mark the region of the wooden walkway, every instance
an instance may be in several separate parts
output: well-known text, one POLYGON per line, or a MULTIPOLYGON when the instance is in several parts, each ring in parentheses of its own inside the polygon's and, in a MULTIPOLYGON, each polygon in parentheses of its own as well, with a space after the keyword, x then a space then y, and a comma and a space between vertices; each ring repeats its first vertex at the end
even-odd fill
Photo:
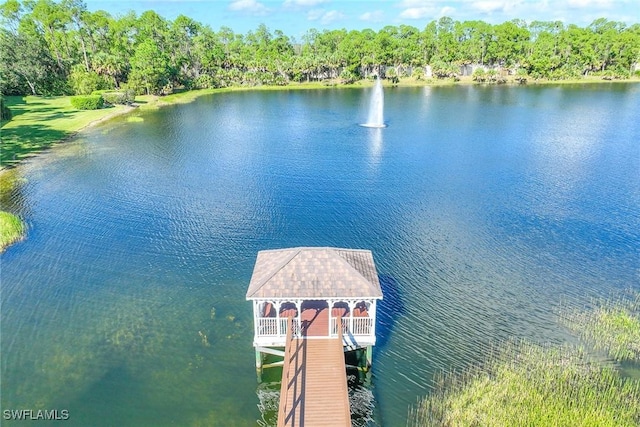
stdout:
POLYGON ((327 335, 329 318, 327 309, 310 311, 302 313, 303 324, 300 338, 292 336, 291 320, 289 321, 281 390, 280 404, 278 416, 278 427, 312 427, 321 426, 342 427, 351 426, 346 374, 341 334, 338 338, 319 338, 327 335))

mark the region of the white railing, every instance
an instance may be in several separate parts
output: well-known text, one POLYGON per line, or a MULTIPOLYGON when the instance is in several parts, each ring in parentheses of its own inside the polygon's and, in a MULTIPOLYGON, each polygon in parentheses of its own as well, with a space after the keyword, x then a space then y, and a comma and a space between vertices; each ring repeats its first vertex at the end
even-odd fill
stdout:
MULTIPOLYGON (((270 337, 285 338, 287 333, 287 318, 262 317, 257 319, 256 328, 256 337, 270 337)), ((345 337, 350 336, 370 336, 374 334, 374 319, 369 317, 342 317, 342 333, 345 337)), ((329 336, 334 338, 338 336, 337 321, 337 317, 331 317, 329 324, 329 336)), ((292 318, 293 336, 300 336, 301 331, 299 318, 292 318)))
POLYGON ((368 317, 350 317, 351 324, 349 330, 352 335, 371 335, 373 330, 373 319, 368 317))
MULTIPOLYGON (((287 318, 262 317, 257 319, 256 328, 256 337, 286 337, 287 331, 287 318)), ((299 319, 293 318, 293 336, 300 336, 300 326, 299 319)))
MULTIPOLYGON (((345 336, 369 336, 373 334, 373 319, 368 317, 342 317, 342 334, 345 336)), ((337 324, 337 318, 331 316, 330 329, 330 334, 332 337, 336 337, 338 333, 337 324)))
POLYGON ((259 336, 277 336, 281 335, 281 331, 284 331, 286 336, 286 319, 279 319, 285 321, 285 328, 282 328, 278 323, 278 318, 259 318, 258 321, 256 334, 259 336))

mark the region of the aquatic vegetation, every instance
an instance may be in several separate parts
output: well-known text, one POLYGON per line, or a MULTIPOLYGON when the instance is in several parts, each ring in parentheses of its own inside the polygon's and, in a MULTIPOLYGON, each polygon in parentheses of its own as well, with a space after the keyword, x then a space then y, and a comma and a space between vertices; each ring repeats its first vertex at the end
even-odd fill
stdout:
MULTIPOLYGON (((49 408, 63 396, 70 401, 79 397, 94 384, 112 370, 123 366, 133 374, 143 371, 150 357, 161 352, 165 341, 164 328, 161 321, 167 317, 161 315, 161 295, 155 295, 155 291, 151 291, 142 299, 136 299, 127 294, 119 295, 99 293, 85 300, 85 305, 92 307, 85 312, 81 329, 71 328, 60 329, 56 322, 49 322, 38 330, 39 339, 28 342, 32 357, 25 357, 20 360, 21 371, 31 373, 27 376, 3 376, 4 386, 12 392, 3 393, 3 402, 12 407, 49 408)), ((45 318, 54 318, 64 324, 66 314, 41 312, 45 318)))
POLYGON ((564 316, 563 321, 569 328, 576 332, 584 339, 592 344, 597 349, 605 350, 614 359, 618 361, 626 360, 640 362, 640 293, 636 292, 629 298, 611 302, 603 301, 596 302, 596 308, 589 310, 573 310, 564 316))
POLYGON ((133 122, 135 123, 144 122, 144 118, 139 116, 128 116, 126 119, 127 122, 133 122))
POLYGON ((280 394, 279 383, 269 384, 264 383, 259 385, 256 392, 259 401, 258 406, 261 415, 261 419, 257 420, 257 424, 261 427, 269 427, 277 425, 277 418, 279 406, 280 394))
POLYGON ((29 343, 31 354, 20 359, 17 370, 23 372, 29 372, 29 375, 14 376, 9 374, 3 377, 3 407, 27 407, 35 409, 45 409, 50 408, 63 396, 71 401, 81 395, 91 384, 95 379, 103 377, 108 370, 108 365, 105 361, 105 355, 89 351, 96 343, 95 337, 84 334, 74 334, 70 331, 53 335, 46 333, 29 343))
POLYGON ((8 212, 0 211, 0 252, 13 243, 22 239, 26 228, 23 222, 16 216, 8 212))
POLYGON ((409 412, 409 426, 461 426, 478 425, 497 426, 516 425, 539 426, 636 426, 640 421, 640 382, 621 378, 612 368, 602 366, 587 359, 584 352, 570 347, 546 347, 524 342, 506 344, 491 355, 483 366, 469 369, 461 374, 444 374, 438 378, 434 392, 421 400, 409 412))
POLYGON ((26 179, 22 176, 17 168, 11 168, 0 171, 0 198, 4 199, 10 196, 12 192, 19 188, 20 185, 26 183, 26 179))
POLYGON ((199 336, 201 337, 202 343, 205 347, 209 347, 210 345, 209 341, 208 340, 207 335, 201 331, 198 331, 199 336))

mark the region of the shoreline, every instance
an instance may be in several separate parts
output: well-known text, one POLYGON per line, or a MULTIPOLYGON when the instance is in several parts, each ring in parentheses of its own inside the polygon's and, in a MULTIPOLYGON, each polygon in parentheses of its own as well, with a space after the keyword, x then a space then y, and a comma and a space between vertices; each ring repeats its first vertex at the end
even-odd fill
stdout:
MULTIPOLYGON (((373 86, 373 80, 364 79, 350 84, 344 84, 336 81, 292 83, 281 86, 235 86, 223 88, 189 90, 164 96, 154 95, 141 95, 136 97, 136 101, 130 106, 115 106, 116 110, 86 121, 81 120, 78 126, 73 127, 64 132, 61 136, 44 142, 42 147, 30 151, 19 159, 15 159, 11 164, 0 164, 0 180, 4 171, 20 166, 27 159, 40 155, 56 145, 70 141, 81 132, 118 117, 129 114, 137 110, 142 111, 153 110, 171 105, 189 103, 194 101, 203 96, 230 92, 308 90, 362 88, 373 86)), ((594 84, 640 83, 640 79, 634 78, 623 80, 605 80, 600 77, 588 77, 579 79, 559 80, 529 80, 522 85, 511 77, 504 83, 476 83, 471 76, 464 76, 456 80, 451 78, 441 79, 434 78, 421 80, 408 78, 402 79, 396 83, 392 83, 387 80, 383 81, 383 87, 446 87, 460 85, 466 86, 473 85, 488 87, 494 86, 513 87, 564 85, 583 85, 588 86, 594 84)), ((36 97, 26 96, 22 98, 48 99, 45 97, 36 97)), ((2 129, 13 122, 8 121, 2 124, 2 129)), ((92 115, 103 110, 91 110, 92 115)), ((70 97, 51 97, 62 99, 70 97)), ((29 110, 21 114, 30 114, 29 110)))

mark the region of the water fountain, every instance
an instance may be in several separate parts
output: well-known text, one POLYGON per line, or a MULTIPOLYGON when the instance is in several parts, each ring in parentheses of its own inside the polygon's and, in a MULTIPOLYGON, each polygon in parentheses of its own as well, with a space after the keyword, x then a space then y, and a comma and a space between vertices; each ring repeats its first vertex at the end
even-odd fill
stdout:
POLYGON ((384 95, 381 80, 382 79, 378 78, 374 87, 372 96, 370 101, 370 105, 368 118, 366 123, 360 125, 360 126, 375 128, 382 128, 386 127, 383 119, 384 101, 384 95))

